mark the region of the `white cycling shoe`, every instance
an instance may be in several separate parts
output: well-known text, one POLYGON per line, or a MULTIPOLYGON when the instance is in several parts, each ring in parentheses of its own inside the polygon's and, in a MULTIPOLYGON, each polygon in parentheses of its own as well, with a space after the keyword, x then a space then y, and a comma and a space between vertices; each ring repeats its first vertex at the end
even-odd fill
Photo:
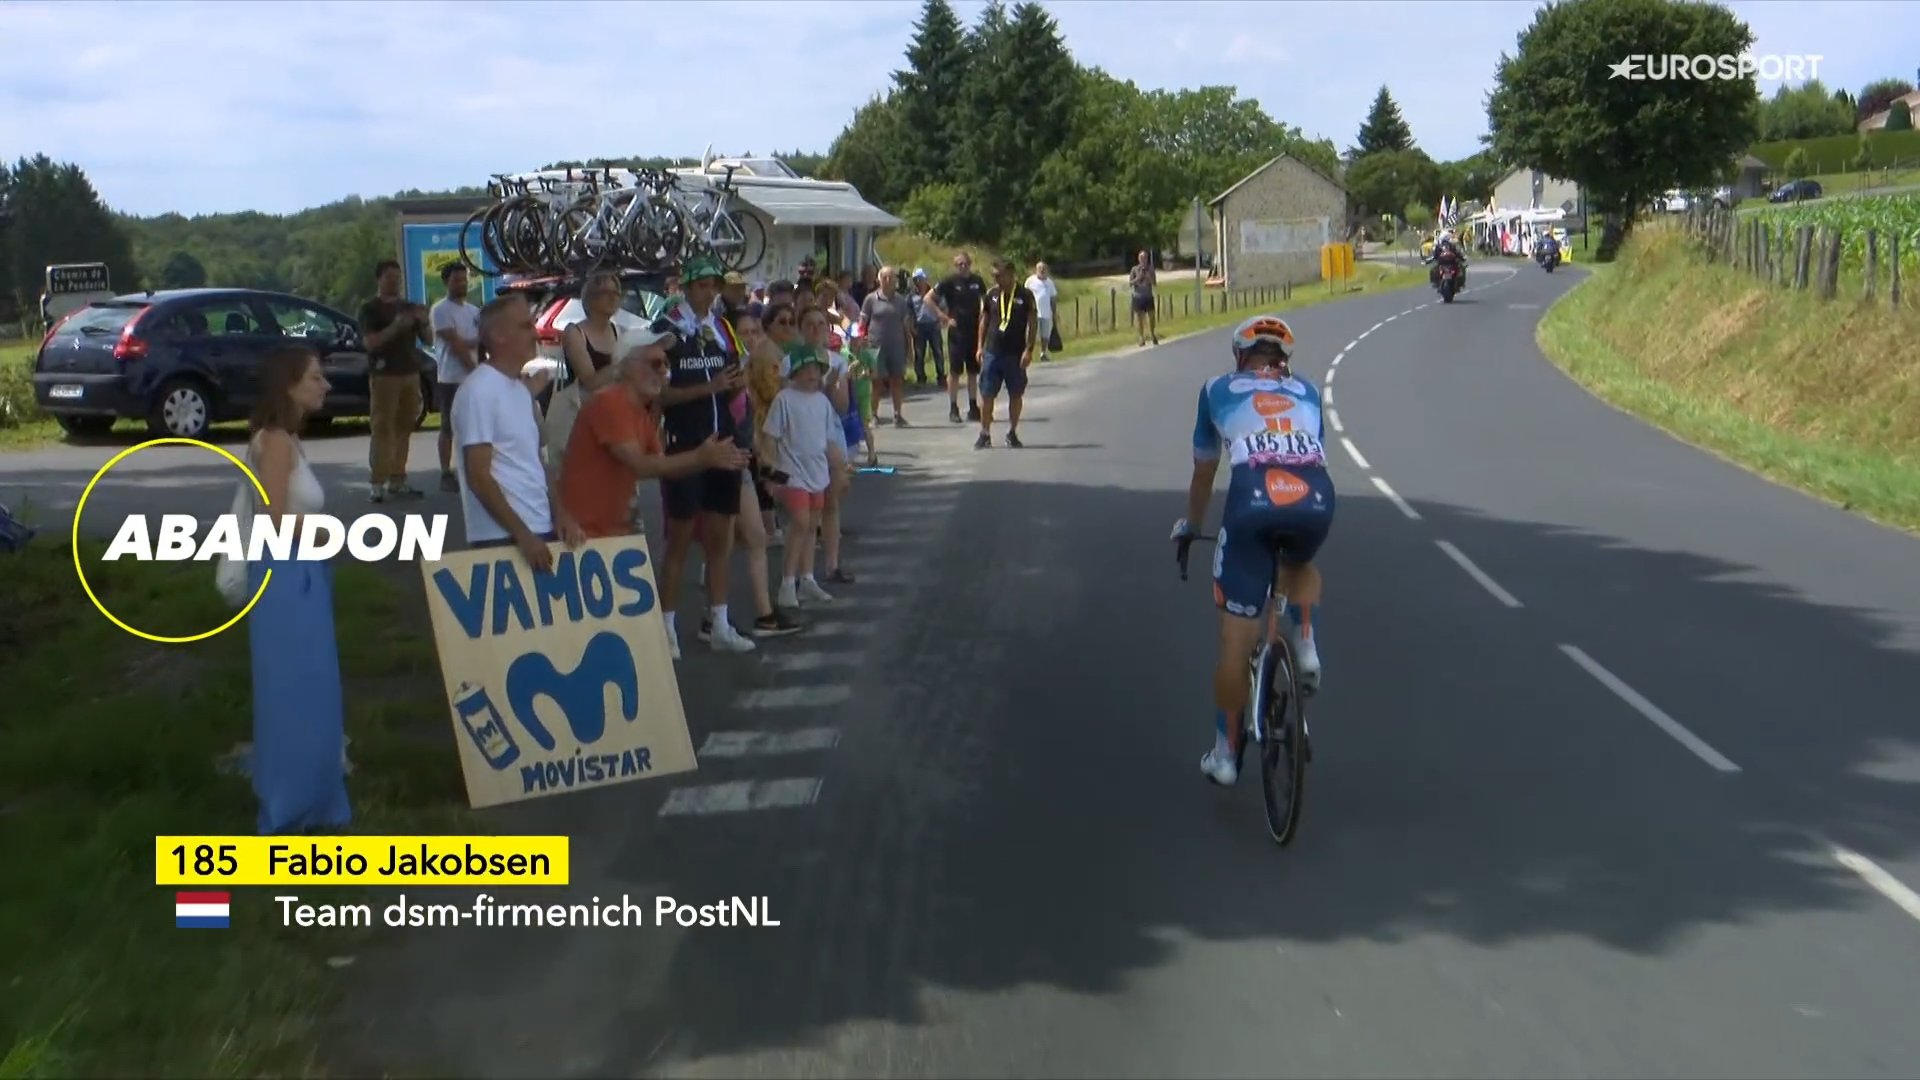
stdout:
POLYGON ((1217 735, 1215 744, 1202 758, 1200 762, 1201 771, 1212 782, 1221 786, 1232 786, 1237 782, 1238 768, 1230 748, 1217 735))
POLYGON ((1322 665, 1317 649, 1317 633, 1312 637, 1302 639, 1299 628, 1288 623, 1289 640, 1294 656, 1297 676, 1303 695, 1312 695, 1320 689, 1322 678, 1322 665))

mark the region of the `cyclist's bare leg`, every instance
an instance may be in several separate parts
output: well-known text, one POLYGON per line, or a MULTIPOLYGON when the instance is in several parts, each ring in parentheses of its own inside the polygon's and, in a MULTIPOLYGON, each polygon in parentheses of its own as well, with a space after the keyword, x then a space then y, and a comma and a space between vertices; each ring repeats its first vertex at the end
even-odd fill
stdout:
POLYGON ((1258 618, 1248 618, 1221 611, 1219 655, 1214 673, 1214 692, 1216 704, 1216 719, 1226 718, 1226 737, 1230 747, 1237 751, 1241 743, 1245 723, 1240 720, 1248 704, 1249 690, 1248 661, 1260 643, 1264 621, 1258 618))
POLYGON ((1323 579, 1315 566, 1309 562, 1295 565, 1281 565, 1279 572, 1279 594, 1288 598, 1289 603, 1300 610, 1303 636, 1311 637, 1311 612, 1321 601, 1323 579))

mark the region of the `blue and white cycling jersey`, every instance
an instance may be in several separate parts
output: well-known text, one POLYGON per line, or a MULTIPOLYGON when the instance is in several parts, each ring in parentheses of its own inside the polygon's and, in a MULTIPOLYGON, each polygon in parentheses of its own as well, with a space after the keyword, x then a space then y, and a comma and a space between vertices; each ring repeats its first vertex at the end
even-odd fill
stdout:
POLYGON ((1272 466, 1325 469, 1324 432, 1320 392, 1314 385, 1298 377, 1278 378, 1271 374, 1231 373, 1209 378, 1200 391, 1194 435, 1195 461, 1218 460, 1224 444, 1232 467, 1266 468, 1272 466))

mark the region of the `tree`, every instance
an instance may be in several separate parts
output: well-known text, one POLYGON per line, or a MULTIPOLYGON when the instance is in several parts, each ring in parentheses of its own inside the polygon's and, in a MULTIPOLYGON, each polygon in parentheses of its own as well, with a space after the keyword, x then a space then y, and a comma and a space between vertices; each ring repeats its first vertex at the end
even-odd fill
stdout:
POLYGON ((7 193, 15 218, 6 235, 7 264, 0 268, 0 279, 24 309, 42 291, 45 267, 51 264, 105 262, 114 289, 131 292, 142 284, 129 239, 78 165, 54 162, 44 154, 31 159, 23 158, 9 171, 7 193))
POLYGON ((1856 121, 1863 121, 1890 107, 1893 101, 1913 92, 1915 88, 1913 84, 1903 79, 1885 78, 1870 83, 1860 91, 1856 104, 1856 121))
POLYGON ((1732 158, 1754 140, 1753 80, 1657 81, 1611 78, 1613 65, 1630 54, 1739 55, 1752 44, 1752 31, 1723 7, 1672 0, 1567 0, 1539 9, 1531 26, 1520 35, 1515 56, 1502 56, 1487 104, 1494 151, 1502 160, 1583 184, 1590 204, 1605 217, 1597 259, 1609 261, 1630 228, 1637 208, 1668 187, 1708 187, 1732 158))
POLYGON ((1012 137, 1013 125, 1020 122, 1021 98, 1027 88, 1013 81, 1006 72, 1012 63, 1007 10, 1001 0, 990 0, 965 38, 966 74, 960 94, 955 151, 964 170, 955 211, 959 227, 967 238, 990 244, 997 243, 1002 229, 1001 212, 1020 181, 1029 180, 1032 173, 1015 174, 1012 137))
POLYGON ((1415 146, 1410 127, 1403 118, 1387 87, 1382 85, 1358 134, 1357 143, 1348 153, 1349 161, 1357 160, 1369 154, 1410 150, 1415 146))
POLYGON ((1067 144, 1041 164, 1028 193, 1035 215, 1034 231, 1041 246, 1037 253, 1056 260, 1095 258, 1140 246, 1158 246, 1177 232, 1182 193, 1177 167, 1168 156, 1147 150, 1140 133, 1155 126, 1149 98, 1130 82, 1122 82, 1095 68, 1078 74, 1080 103, 1067 144), (1087 197, 1097 190, 1100 199, 1087 197))
POLYGON ((968 63, 963 25, 947 0, 925 0, 906 53, 907 67, 893 74, 904 126, 916 136, 903 144, 902 151, 907 159, 906 178, 913 188, 953 179, 953 151, 957 132, 953 107, 964 85, 968 63))
POLYGON ((1439 166, 1445 194, 1462 199, 1486 200, 1490 197, 1494 188, 1511 170, 1504 167, 1490 152, 1482 151, 1458 161, 1445 163, 1439 166))
POLYGON ((1783 164, 1783 171, 1788 175, 1789 179, 1796 180, 1807 177, 1811 171, 1810 159, 1804 147, 1795 147, 1787 156, 1783 164))
POLYGON ((1028 193, 1044 162, 1068 140, 1078 108, 1079 72, 1052 16, 1038 2, 1023 0, 1013 8, 1005 39, 1008 66, 1003 75, 1005 89, 1012 91, 1011 100, 1003 103, 998 123, 1004 127, 1000 151, 1005 154, 1003 179, 1009 186, 986 191, 998 213, 997 227, 981 237, 990 240, 1006 239, 1023 250, 1033 250, 1040 240, 1028 193))
POLYGON ((169 289, 205 287, 208 279, 205 268, 200 261, 187 251, 177 250, 169 258, 159 276, 161 287, 169 289))
POLYGON ((1795 140, 1851 133, 1855 129, 1854 108, 1849 101, 1836 98, 1817 80, 1811 80, 1796 88, 1780 87, 1773 98, 1764 102, 1760 111, 1760 138, 1766 141, 1795 140))
POLYGON ((851 122, 832 143, 822 172, 826 178, 842 179, 852 184, 869 200, 883 207, 903 205, 912 192, 906 161, 899 151, 911 141, 896 96, 882 97, 876 94, 856 112, 851 122))
POLYGON ((1446 193, 1441 168, 1419 149, 1373 153, 1359 158, 1348 169, 1345 180, 1349 194, 1361 212, 1371 214, 1397 213, 1409 205, 1435 205, 1446 193))
POLYGON ((1884 130, 1890 132, 1913 130, 1911 108, 1905 100, 1896 100, 1891 107, 1884 130))

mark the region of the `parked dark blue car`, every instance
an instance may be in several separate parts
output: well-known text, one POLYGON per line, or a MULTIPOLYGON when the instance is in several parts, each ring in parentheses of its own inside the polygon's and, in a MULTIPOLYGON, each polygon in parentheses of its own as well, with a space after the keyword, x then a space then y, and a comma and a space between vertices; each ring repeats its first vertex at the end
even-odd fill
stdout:
MULTIPOLYGON (((101 434, 120 418, 144 419, 155 435, 198 438, 214 423, 243 419, 252 411, 259 390, 258 363, 267 350, 292 338, 308 342, 320 353, 331 388, 322 419, 368 415, 368 356, 353 318, 319 303, 286 294, 256 290, 209 288, 159 291, 118 297, 77 310, 53 327, 36 357, 32 378, 37 402, 71 434, 101 434)), ((424 402, 416 426, 431 408, 432 357, 420 350, 424 402)))

